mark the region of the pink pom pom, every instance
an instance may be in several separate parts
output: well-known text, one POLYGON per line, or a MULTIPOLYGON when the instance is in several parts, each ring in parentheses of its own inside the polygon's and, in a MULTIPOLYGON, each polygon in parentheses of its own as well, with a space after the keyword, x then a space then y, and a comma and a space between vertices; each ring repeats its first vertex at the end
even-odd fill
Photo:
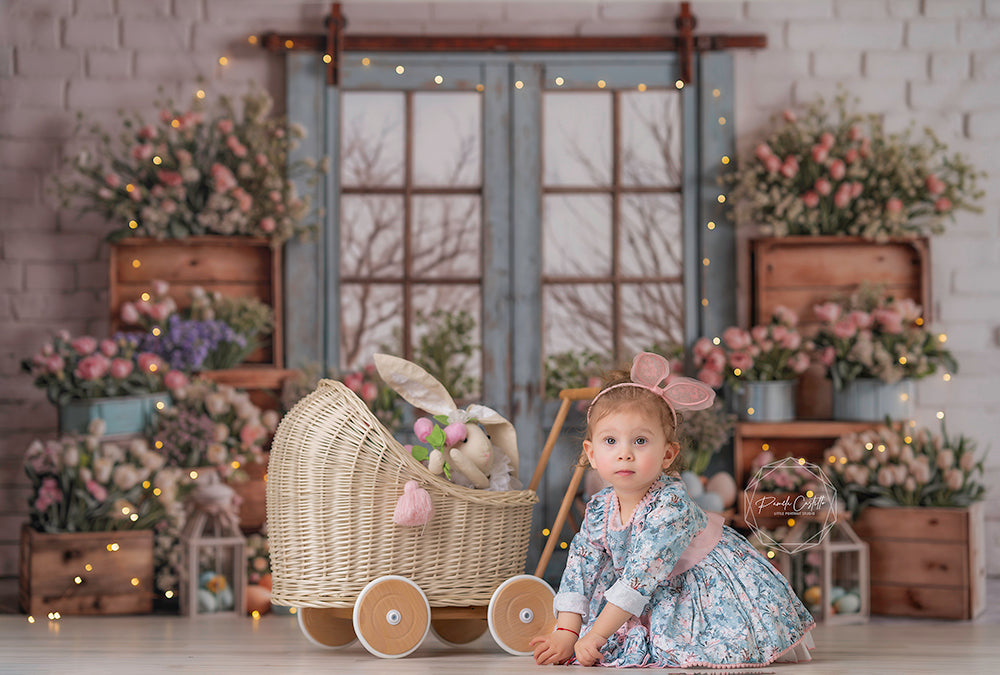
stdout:
POLYGON ((404 486, 404 492, 397 502, 394 512, 393 520, 395 524, 403 526, 419 526, 424 525, 431 520, 434 511, 430 496, 427 491, 420 487, 417 481, 410 480, 404 486))
POLYGON ((434 428, 434 423, 429 418, 418 418, 414 423, 413 429, 416 436, 421 442, 425 442, 427 438, 434 428))
POLYGON ((446 426, 444 430, 447 447, 453 446, 467 438, 467 430, 465 424, 456 422, 446 426))

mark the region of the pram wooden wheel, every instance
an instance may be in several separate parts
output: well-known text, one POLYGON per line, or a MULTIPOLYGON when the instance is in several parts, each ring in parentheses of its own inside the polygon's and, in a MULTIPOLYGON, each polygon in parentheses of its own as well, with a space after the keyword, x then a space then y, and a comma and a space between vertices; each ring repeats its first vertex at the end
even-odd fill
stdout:
POLYGON ((554 591, 543 579, 529 575, 520 575, 511 578, 502 583, 492 595, 487 612, 488 623, 491 634, 499 646, 509 653, 521 656, 533 654, 533 650, 529 643, 532 638, 552 631, 556 623, 556 618, 553 608, 554 591))
POLYGON ((407 655, 416 649, 426 636, 430 626, 430 607, 426 596, 416 584, 405 577, 390 575, 377 578, 364 587, 356 600, 353 611, 353 624, 355 632, 363 645, 373 655, 384 658, 399 658, 407 655))
POLYGON ((488 629, 488 621, 484 619, 431 619, 431 630, 438 639, 443 643, 450 646, 462 646, 472 642, 484 634, 488 629))
POLYGON ((302 607, 297 610, 297 617, 299 628, 310 642, 318 646, 331 649, 338 649, 352 644, 356 639, 352 621, 343 617, 337 609, 302 607))

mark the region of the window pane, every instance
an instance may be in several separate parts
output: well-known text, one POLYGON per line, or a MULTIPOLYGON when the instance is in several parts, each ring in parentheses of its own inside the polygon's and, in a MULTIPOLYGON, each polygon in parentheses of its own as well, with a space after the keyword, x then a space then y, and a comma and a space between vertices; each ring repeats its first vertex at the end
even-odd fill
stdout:
POLYGON ((402 326, 402 287, 394 284, 341 284, 340 365, 341 369, 355 369, 371 363, 372 354, 378 351, 401 354, 402 350, 399 342, 402 326))
POLYGON ((400 186, 403 180, 404 136, 404 98, 402 93, 344 92, 342 98, 341 159, 341 183, 346 187, 369 186, 400 186))
POLYGON ((574 284, 570 285, 550 284, 543 288, 544 354, 552 354, 572 350, 588 349, 598 353, 611 354, 612 350, 611 310, 612 292, 610 284, 574 284))
POLYGON ((403 229, 402 211, 403 201, 401 197, 378 195, 342 195, 341 200, 341 237, 340 254, 341 276, 347 277, 400 278, 403 273, 403 250, 401 244, 403 229))
POLYGON ((481 206, 479 197, 451 196, 413 197, 412 275, 419 278, 450 276, 479 277, 481 264, 481 206))
POLYGON ((605 195, 549 195, 544 198, 543 223, 543 274, 550 276, 607 276, 611 274, 611 213, 610 198, 605 195))
POLYGON ((680 98, 679 93, 660 90, 621 92, 620 107, 622 135, 621 144, 621 183, 627 186, 644 185, 679 186, 681 182, 681 148, 682 136, 680 98))
POLYGON ((681 223, 682 219, 680 195, 671 193, 661 194, 627 194, 622 196, 621 211, 620 269, 624 277, 678 277, 682 274, 683 254, 681 223))
MULTIPOLYGON (((412 330, 412 338, 414 350, 418 347, 420 338, 432 332, 436 332, 441 336, 440 329, 446 325, 441 317, 434 318, 434 312, 439 310, 454 316, 461 312, 467 313, 475 323, 469 334, 468 342, 477 347, 482 344, 481 324, 482 326, 480 287, 472 284, 426 285, 421 284, 413 287, 412 294, 412 305, 422 316, 416 316, 412 330)), ((478 349, 467 361, 461 372, 454 372, 450 378, 465 379, 466 382, 455 385, 450 382, 443 382, 455 399, 477 397, 481 391, 479 385, 482 373, 482 356, 478 349), (477 384, 475 386, 466 378, 470 378, 477 384)), ((454 360, 448 364, 452 368, 460 368, 458 362, 454 360)), ((453 340, 456 336, 449 336, 449 340, 453 340)))
POLYGON ((629 357, 637 352, 655 346, 683 344, 683 289, 680 284, 668 283, 649 283, 645 284, 622 284, 621 291, 622 332, 624 356, 629 357))
POLYGON ((421 186, 478 186, 481 182, 481 96, 476 93, 459 92, 455 93, 416 93, 413 98, 413 184, 421 186))
POLYGON ((548 186, 608 186, 611 182, 611 156, 612 140, 611 117, 611 93, 545 92, 543 102, 543 147, 544 183, 548 186))

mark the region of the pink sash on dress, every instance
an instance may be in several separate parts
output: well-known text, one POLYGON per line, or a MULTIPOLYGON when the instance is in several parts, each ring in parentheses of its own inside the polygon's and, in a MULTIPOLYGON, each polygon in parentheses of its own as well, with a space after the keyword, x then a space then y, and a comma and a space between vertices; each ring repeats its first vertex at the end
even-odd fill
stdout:
POLYGON ((720 513, 707 512, 708 524, 691 542, 681 555, 667 578, 672 578, 687 571, 703 560, 721 539, 724 519, 720 513))

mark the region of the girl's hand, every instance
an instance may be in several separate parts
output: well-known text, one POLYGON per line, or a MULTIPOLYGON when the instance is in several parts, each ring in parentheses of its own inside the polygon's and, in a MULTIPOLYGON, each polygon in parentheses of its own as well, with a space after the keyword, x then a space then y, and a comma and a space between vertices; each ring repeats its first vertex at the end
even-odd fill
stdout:
POLYGON ((574 632, 555 630, 553 632, 533 638, 528 644, 534 647, 533 655, 537 665, 547 665, 562 664, 573 656, 576 637, 574 632))
POLYGON ((608 640, 592 630, 575 642, 575 655, 580 664, 584 666, 592 666, 599 662, 602 658, 601 649, 608 640))

